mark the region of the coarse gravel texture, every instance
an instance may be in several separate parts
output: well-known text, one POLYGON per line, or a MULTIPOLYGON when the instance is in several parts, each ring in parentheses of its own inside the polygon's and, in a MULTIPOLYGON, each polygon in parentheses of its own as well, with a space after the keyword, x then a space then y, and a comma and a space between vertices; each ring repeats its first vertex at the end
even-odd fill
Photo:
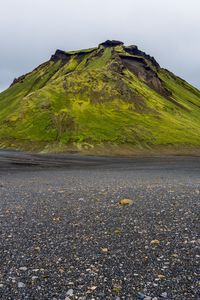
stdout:
POLYGON ((102 165, 82 166, 59 168, 54 167, 40 168, 18 166, 13 169, 9 166, 0 170, 0 299, 57 300, 81 299, 79 300, 106 299, 120 300, 125 299, 169 299, 184 300, 200 299, 198 275, 200 253, 199 248, 200 239, 199 232, 200 164, 200 158, 177 157, 173 158, 151 158, 128 160, 119 159, 110 164, 104 163, 109 159, 102 159, 102 165), (133 200, 132 205, 120 205, 119 201, 125 198, 133 200))

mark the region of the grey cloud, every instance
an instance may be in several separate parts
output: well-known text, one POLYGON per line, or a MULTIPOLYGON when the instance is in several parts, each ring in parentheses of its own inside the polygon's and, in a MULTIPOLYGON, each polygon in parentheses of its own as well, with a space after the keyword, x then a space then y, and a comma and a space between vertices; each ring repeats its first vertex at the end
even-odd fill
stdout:
POLYGON ((8 86, 14 78, 23 74, 31 70, 41 63, 48 59, 57 48, 68 50, 86 48, 94 46, 107 39, 118 39, 123 41, 127 44, 137 44, 140 49, 154 56, 163 67, 167 68, 196 86, 200 88, 200 61, 199 57, 200 49, 200 39, 198 38, 200 30, 200 1, 198 0, 123 0, 72 0, 8 0, 1 2, 0 19, 0 39, 1 43, 0 52, 0 91, 8 86))

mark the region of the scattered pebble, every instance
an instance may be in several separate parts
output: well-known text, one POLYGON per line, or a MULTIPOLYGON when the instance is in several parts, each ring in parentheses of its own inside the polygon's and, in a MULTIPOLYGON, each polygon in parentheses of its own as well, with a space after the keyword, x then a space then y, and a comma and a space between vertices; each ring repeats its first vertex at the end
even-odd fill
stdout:
POLYGON ((74 290, 73 289, 69 289, 66 294, 68 296, 73 296, 74 292, 74 290))
POLYGON ((107 254, 109 250, 107 249, 109 248, 101 248, 101 252, 105 254, 107 254))
POLYGON ((88 299, 137 300, 166 300, 179 299, 183 300, 198 299, 198 276, 199 242, 197 221, 199 217, 198 211, 199 195, 195 190, 200 190, 200 185, 197 165, 195 157, 195 173, 189 163, 189 173, 183 171, 188 169, 184 167, 174 170, 174 164, 167 165, 164 171, 157 163, 155 169, 149 168, 143 161, 145 168, 133 170, 129 163, 128 170, 119 168, 116 163, 115 168, 110 169, 110 163, 98 170, 95 165, 88 169, 74 169, 69 166, 67 169, 43 169, 39 172, 26 171, 18 172, 0 171, 0 181, 4 181, 4 188, 0 189, 0 204, 1 238, 3 242, 0 252, 1 267, 0 282, 0 299, 31 299, 84 300, 88 299), (125 199, 126 195, 132 199, 139 199, 134 207, 127 205, 121 207, 118 200, 125 199), (141 295, 136 296, 139 290, 141 295))
POLYGON ((152 245, 159 245, 160 243, 160 241, 156 239, 154 240, 153 240, 149 243, 152 245))
POLYGON ((137 298, 143 300, 145 298, 145 294, 144 294, 141 292, 140 292, 137 294, 137 298))
POLYGON ((129 199, 121 199, 119 202, 119 204, 123 206, 128 205, 132 205, 134 203, 133 200, 129 199))
POLYGON ((18 282, 18 288, 25 288, 27 286, 22 282, 18 282))
POLYGON ((38 276, 33 276, 31 277, 32 281, 33 281, 39 278, 38 276))
POLYGON ((168 296, 167 292, 163 292, 163 294, 162 292, 160 296, 163 298, 167 298, 168 296))
POLYGON ((20 267, 19 270, 23 271, 27 271, 28 268, 26 267, 20 267))
POLYGON ((89 288, 91 289, 90 290, 94 291, 95 289, 96 291, 97 286, 93 286, 89 288))

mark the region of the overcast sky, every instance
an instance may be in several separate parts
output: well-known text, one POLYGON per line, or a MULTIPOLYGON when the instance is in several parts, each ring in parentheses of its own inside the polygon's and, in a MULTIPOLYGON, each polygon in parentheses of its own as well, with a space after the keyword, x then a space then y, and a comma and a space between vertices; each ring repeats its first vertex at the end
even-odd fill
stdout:
POLYGON ((92 47, 107 39, 115 39, 123 41, 127 45, 136 44, 142 50, 155 57, 162 67, 168 68, 200 89, 200 0, 1 0, 0 9, 0 90, 7 88, 13 79, 31 70, 48 59, 54 53, 56 49, 71 50, 92 47))

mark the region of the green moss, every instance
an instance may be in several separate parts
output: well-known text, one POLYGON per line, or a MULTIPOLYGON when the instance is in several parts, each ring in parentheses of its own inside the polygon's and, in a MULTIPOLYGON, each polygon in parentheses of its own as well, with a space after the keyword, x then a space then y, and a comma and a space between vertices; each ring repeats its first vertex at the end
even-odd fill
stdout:
POLYGON ((110 60, 112 52, 112 48, 106 48, 103 52, 103 53, 99 58, 98 56, 93 58, 93 59, 89 65, 88 68, 91 69, 96 69, 101 68, 106 66, 106 64, 108 64, 110 60))
POLYGON ((109 143, 116 145, 129 144, 141 149, 162 145, 200 145, 200 92, 184 81, 166 70, 159 70, 158 75, 167 89, 171 91, 173 101, 157 93, 132 73, 126 69, 121 72, 113 71, 110 66, 113 59, 113 50, 115 55, 124 51, 122 47, 99 49, 89 49, 80 57, 77 50, 73 54, 70 60, 65 63, 61 61, 54 62, 50 61, 40 66, 0 95, 0 145, 16 143, 35 145, 39 145, 40 149, 48 143, 55 145, 75 144, 79 148, 92 148, 95 144, 109 143))

